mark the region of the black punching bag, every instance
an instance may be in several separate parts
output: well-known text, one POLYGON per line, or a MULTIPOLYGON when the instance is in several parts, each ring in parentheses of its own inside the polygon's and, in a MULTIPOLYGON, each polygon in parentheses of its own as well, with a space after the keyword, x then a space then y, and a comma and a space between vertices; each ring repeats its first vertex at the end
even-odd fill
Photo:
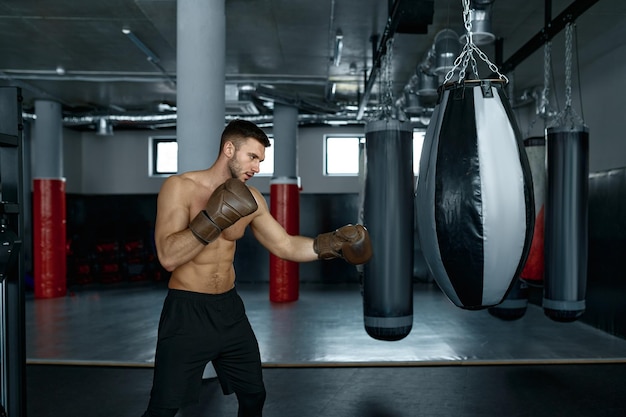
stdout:
POLYGON ((374 256, 364 265, 363 290, 364 324, 367 333, 375 339, 393 341, 402 339, 410 333, 413 321, 413 298, 412 287, 413 265, 413 245, 414 227, 412 126, 408 123, 392 119, 369 121, 366 126, 365 162, 364 222, 371 236, 374 256))
POLYGON ((556 321, 563 322, 574 321, 585 312, 585 301, 588 248, 588 178, 589 174, 588 161, 589 138, 588 129, 583 126, 555 127, 547 129, 547 192, 545 204, 545 266, 543 308, 545 315, 556 321))
POLYGON ((500 80, 468 80, 446 84, 440 87, 440 96, 425 136, 416 195, 418 230, 424 256, 435 281, 452 302, 459 307, 472 310, 487 308, 501 303, 517 279, 529 253, 535 219, 531 173, 522 139, 500 80))

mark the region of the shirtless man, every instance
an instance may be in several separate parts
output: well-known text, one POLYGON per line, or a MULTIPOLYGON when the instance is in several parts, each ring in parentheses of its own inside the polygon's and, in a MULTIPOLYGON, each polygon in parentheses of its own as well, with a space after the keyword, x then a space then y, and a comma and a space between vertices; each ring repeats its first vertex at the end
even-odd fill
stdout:
POLYGON ((242 301, 235 289, 234 261, 236 240, 243 236, 245 228, 249 225, 256 239, 275 256, 291 261, 302 262, 340 257, 355 265, 366 263, 373 254, 367 230, 359 225, 347 225, 333 232, 321 234, 315 238, 289 235, 272 216, 262 195, 256 188, 246 186, 245 182, 256 174, 270 143, 265 133, 253 123, 236 119, 227 125, 222 134, 218 158, 210 168, 171 176, 164 183, 158 196, 155 239, 159 262, 171 274, 159 324, 153 383, 149 405, 144 417, 173 417, 179 408, 198 401, 203 372, 207 362, 212 362, 225 395, 235 393, 239 404, 238 417, 261 416, 266 395, 257 340, 248 321, 242 301))

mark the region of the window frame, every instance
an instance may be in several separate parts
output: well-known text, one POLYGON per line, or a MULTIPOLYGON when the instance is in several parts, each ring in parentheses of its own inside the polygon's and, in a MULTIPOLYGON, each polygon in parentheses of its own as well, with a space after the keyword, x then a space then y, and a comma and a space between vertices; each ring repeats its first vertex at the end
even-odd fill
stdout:
POLYGON ((360 161, 362 149, 360 145, 365 139, 365 134, 324 134, 323 141, 322 171, 323 177, 354 177, 360 175, 360 161), (328 173, 328 139, 356 139, 357 141, 358 152, 357 157, 357 173, 328 173))
POLYGON ((151 136, 149 143, 149 175, 152 177, 165 177, 177 174, 177 172, 165 171, 159 171, 157 168, 158 156, 158 145, 161 143, 170 143, 172 142, 177 143, 177 139, 176 136, 151 136))
POLYGON ((271 172, 266 172, 264 173, 260 172, 256 174, 255 173, 255 177, 273 177, 275 169, 275 151, 274 153, 275 145, 275 140, 272 134, 267 134, 267 136, 271 144, 270 147, 265 148, 266 150, 266 156, 265 160, 261 163, 261 167, 267 166, 263 164, 265 164, 268 162, 267 153, 268 149, 271 149, 272 155, 272 161, 274 165, 272 168, 271 172))
MULTIPOLYGON (((328 149, 327 144, 329 138, 355 138, 359 140, 359 145, 365 141, 366 137, 365 135, 355 134, 325 134, 323 140, 323 166, 322 170, 324 177, 352 177, 361 175, 360 168, 361 168, 360 163, 361 153, 364 148, 359 146, 359 155, 358 153, 359 162, 358 169, 360 170, 356 173, 327 173, 328 161, 328 149)), ((423 145, 425 133, 425 129, 414 129, 412 134, 413 154, 413 172, 416 177, 419 173, 419 165, 421 158, 421 152, 423 149, 423 145), (416 149, 416 140, 418 135, 421 136, 419 149, 416 149)))

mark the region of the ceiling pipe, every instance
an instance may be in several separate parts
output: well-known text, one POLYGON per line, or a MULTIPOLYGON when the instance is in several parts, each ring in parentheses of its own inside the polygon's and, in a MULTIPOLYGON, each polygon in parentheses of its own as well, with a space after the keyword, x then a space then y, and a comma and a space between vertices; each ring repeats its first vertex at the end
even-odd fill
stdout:
MULTIPOLYGON (((0 70, 0 78, 10 80, 68 81, 101 82, 163 82, 168 80, 166 76, 159 74, 139 72, 86 71, 67 71, 62 75, 55 70, 36 71, 23 69, 12 69, 10 70, 0 70)), ((290 74, 226 74, 225 79, 226 83, 249 83, 253 84, 260 83, 276 83, 294 85, 325 85, 328 78, 321 76, 301 76, 290 74)), ((176 73, 171 76, 176 77, 176 73)))
POLYGON ((175 88, 176 86, 176 81, 163 67, 160 63, 160 58, 139 39, 130 29, 125 27, 126 28, 122 28, 122 33, 127 36, 129 40, 143 52, 146 56, 148 61, 160 71, 166 78, 171 85, 175 88))
MULTIPOLYGON (((63 117, 62 125, 67 128, 83 130, 93 130, 97 133, 103 124, 103 119, 112 131, 113 127, 131 129, 152 129, 175 128, 177 123, 177 112, 168 112, 163 114, 154 114, 126 113, 122 114, 104 113, 97 113, 63 117)), ((362 124, 366 122, 356 120, 356 107, 336 114, 298 114, 298 125, 322 124, 335 125, 362 124)), ((245 119, 270 128, 273 124, 273 113, 263 115, 228 115, 224 118, 226 122, 236 119, 245 119)), ((25 122, 31 122, 36 120, 36 115, 28 112, 23 112, 22 117, 25 122)), ((370 107, 366 111, 373 112, 376 108, 370 107)))
POLYGON ((61 75, 55 71, 41 71, 19 70, 6 70, 3 74, 3 78, 9 78, 17 80, 58 81, 56 82, 71 81, 94 82, 136 82, 134 83, 144 82, 148 83, 169 81, 166 76, 146 73, 126 73, 104 72, 67 72, 61 75))
POLYGON ((162 114, 130 113, 118 114, 110 113, 99 112, 90 114, 67 116, 63 117, 63 125, 66 127, 81 127, 93 125, 98 127, 103 119, 117 126, 158 126, 162 124, 169 124, 176 121, 176 112, 170 112, 162 114))
POLYGON ((21 80, 5 71, 0 71, 0 79, 4 79, 10 81, 13 85, 23 89, 28 90, 45 98, 49 98, 62 104, 69 107, 69 103, 54 95, 30 83, 21 80))

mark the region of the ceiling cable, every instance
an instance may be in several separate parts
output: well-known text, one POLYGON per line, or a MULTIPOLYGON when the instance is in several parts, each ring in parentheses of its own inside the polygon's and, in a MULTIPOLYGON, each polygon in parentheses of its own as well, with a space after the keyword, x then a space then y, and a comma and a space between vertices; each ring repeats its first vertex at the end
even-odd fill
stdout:
POLYGON ((164 69, 160 63, 159 57, 147 46, 128 28, 123 28, 122 33, 126 35, 130 41, 140 49, 146 56, 148 61, 160 71, 167 79, 172 86, 176 88, 176 80, 164 69))

